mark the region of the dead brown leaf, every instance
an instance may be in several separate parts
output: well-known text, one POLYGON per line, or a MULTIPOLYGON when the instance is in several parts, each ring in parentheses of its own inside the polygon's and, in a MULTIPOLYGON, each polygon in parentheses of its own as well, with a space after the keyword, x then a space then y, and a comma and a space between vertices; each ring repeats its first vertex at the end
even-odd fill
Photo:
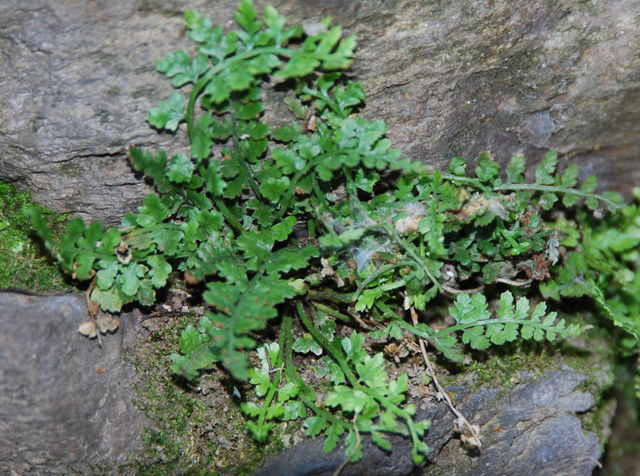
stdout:
POLYGON ((78 328, 79 333, 91 339, 96 337, 98 334, 98 330, 95 323, 92 321, 89 321, 82 323, 78 328))
POLYGON ((127 244, 123 239, 115 249, 115 253, 119 262, 125 265, 129 264, 132 258, 131 252, 127 244))
POLYGON ((120 324, 119 320, 117 318, 110 316, 100 317, 95 320, 97 327, 102 334, 106 334, 108 332, 115 332, 118 328, 120 324))

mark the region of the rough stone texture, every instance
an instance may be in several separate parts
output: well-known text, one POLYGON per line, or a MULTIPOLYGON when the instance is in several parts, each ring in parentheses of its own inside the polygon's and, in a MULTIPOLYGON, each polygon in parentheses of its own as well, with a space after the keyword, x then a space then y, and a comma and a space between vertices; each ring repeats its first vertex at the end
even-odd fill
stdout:
POLYGON ((462 452, 458 441, 450 440, 439 451, 431 474, 477 476, 486 476, 499 474, 552 476, 560 474, 567 475, 591 475, 601 455, 600 445, 596 434, 583 428, 581 422, 575 415, 593 409, 596 403, 593 394, 576 389, 585 378, 567 367, 566 371, 552 371, 539 378, 531 377, 504 394, 500 388, 473 392, 463 388, 454 389, 461 411, 467 411, 482 428, 484 450, 476 457, 470 457, 462 452))
MULTIPOLYGON (((465 386, 448 387, 448 391, 454 393, 457 408, 480 426, 483 445, 482 452, 471 454, 462 448, 459 439, 453 438, 454 417, 444 404, 431 401, 420 403, 419 417, 430 419, 432 423, 425 440, 432 450, 428 457, 428 464, 423 468, 424 474, 450 476, 489 476, 500 475, 523 476, 533 475, 540 476, 586 476, 592 473, 601 455, 599 440, 594 432, 586 431, 575 414, 585 412, 595 407, 595 399, 591 393, 576 389, 585 378, 572 369, 566 368, 560 371, 551 371, 540 377, 522 375, 520 384, 507 391, 500 387, 486 388, 472 392, 465 386)), ((327 456, 322 453, 323 440, 302 443, 286 451, 265 465, 255 476, 278 474, 301 476, 330 476, 344 460, 344 448, 340 448, 327 456)), ((346 466, 340 474, 370 476, 416 474, 412 466, 409 441, 396 436, 393 440, 393 453, 385 453, 368 441, 362 462, 346 466)))
MULTIPOLYGON (((349 32, 358 34, 359 47, 351 75, 362 81, 370 97, 363 114, 388 121, 390 139, 407 155, 443 169, 454 154, 471 159, 486 148, 503 162, 520 150, 536 161, 549 147, 561 151, 564 163, 580 162, 583 174, 597 174, 604 186, 626 192, 639 178, 640 97, 639 0, 598 1, 490 2, 459 0, 454 2, 390 1, 272 1, 291 22, 313 21, 329 14, 349 32)), ((228 24, 237 0, 206 1, 130 0, 96 2, 39 0, 6 0, 0 4, 0 177, 33 190, 37 199, 55 209, 114 224, 149 191, 130 170, 126 157, 126 146, 166 147, 171 153, 184 145, 184 130, 175 136, 157 134, 144 121, 148 109, 169 95, 170 84, 154 71, 156 60, 180 48, 190 48, 181 14, 187 6, 211 15, 215 24, 228 24)))
POLYGON ((150 425, 143 413, 133 407, 135 373, 132 365, 122 358, 123 350, 132 346, 136 338, 132 319, 124 315, 117 333, 105 339, 100 349, 95 340, 80 338, 76 327, 86 319, 87 311, 84 299, 77 295, 39 296, 1 292, 0 297, 0 433, 0 474, 99 474, 104 470, 111 474, 134 451, 140 447, 142 428, 150 425))
POLYGON ((362 41, 354 71, 369 91, 368 114, 384 117, 390 126, 390 138, 409 156, 422 159, 442 168, 454 154, 473 160, 481 150, 488 149, 502 161, 507 161, 516 150, 536 160, 548 149, 558 149, 565 164, 576 162, 582 166, 582 175, 596 174, 604 186, 625 191, 639 182, 640 51, 637 47, 640 36, 637 20, 640 10, 638 0, 617 1, 471 2, 393 2, 383 29, 368 28, 367 22, 360 26, 362 41))

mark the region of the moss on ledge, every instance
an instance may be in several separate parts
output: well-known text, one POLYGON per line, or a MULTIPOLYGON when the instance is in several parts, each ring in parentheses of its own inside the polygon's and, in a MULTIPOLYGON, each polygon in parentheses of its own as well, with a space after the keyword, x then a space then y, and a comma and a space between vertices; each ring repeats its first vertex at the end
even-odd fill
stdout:
POLYGON ((49 221, 49 226, 55 231, 60 231, 68 216, 56 214, 43 206, 32 202, 30 194, 26 192, 19 192, 12 185, 0 182, 0 264, 0 289, 17 288, 34 291, 65 290, 71 288, 56 263, 44 253, 39 240, 35 237, 27 211, 31 207, 38 207, 49 221))

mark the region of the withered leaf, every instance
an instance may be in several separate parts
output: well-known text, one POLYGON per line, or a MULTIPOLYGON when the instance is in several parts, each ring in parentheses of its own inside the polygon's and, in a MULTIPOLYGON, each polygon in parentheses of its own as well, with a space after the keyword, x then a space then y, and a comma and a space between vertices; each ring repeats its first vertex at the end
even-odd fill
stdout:
POLYGON ((98 330, 95 323, 92 321, 89 321, 82 323, 78 328, 79 333, 90 338, 94 338, 98 335, 98 330))
POLYGON ((119 327, 120 323, 118 319, 110 316, 105 317, 100 317, 96 319, 96 324, 101 333, 114 332, 119 327))
POLYGON ((115 253, 119 262, 125 265, 129 264, 132 258, 131 252, 126 242, 123 239, 115 249, 115 253))

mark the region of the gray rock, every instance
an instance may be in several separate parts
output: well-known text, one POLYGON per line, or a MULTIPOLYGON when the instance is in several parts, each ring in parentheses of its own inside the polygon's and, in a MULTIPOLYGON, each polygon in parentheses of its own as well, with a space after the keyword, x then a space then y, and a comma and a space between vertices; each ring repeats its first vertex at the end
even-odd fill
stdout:
POLYGON ((0 429, 0 474, 88 474, 115 473, 118 465, 125 463, 130 454, 141 447, 142 427, 151 425, 143 414, 131 404, 135 393, 136 375, 132 364, 123 359, 122 352, 133 345, 136 339, 133 321, 125 316, 117 333, 104 340, 102 349, 96 342, 80 337, 76 329, 87 317, 86 301, 79 295, 39 296, 15 293, 0 292, 0 429))
MULTIPOLYGON (((454 393, 457 408, 475 423, 480 425, 483 447, 481 451, 466 452, 458 439, 453 437, 454 417, 444 404, 431 401, 420 403, 419 419, 431 419, 431 426, 424 441, 432 448, 423 474, 455 476, 522 476, 591 475, 601 455, 600 443, 596 434, 585 430, 576 415, 594 408, 595 400, 593 394, 575 389, 586 379, 574 370, 567 367, 560 371, 551 371, 540 377, 523 375, 520 383, 509 391, 493 386, 474 391, 464 386, 449 387, 448 391, 454 393)), ((287 450, 265 465, 255 476, 279 475, 298 476, 329 476, 344 462, 344 448, 340 448, 326 456, 322 451, 323 439, 303 443, 287 450)), ((370 476, 412 474, 410 442, 394 436, 392 452, 388 453, 376 448, 369 440, 365 441, 364 457, 359 463, 346 466, 340 474, 370 476)))
MULTIPOLYGON (((605 187, 627 192, 639 180, 640 124, 637 120, 640 87, 637 72, 640 32, 633 20, 640 12, 640 1, 595 2, 551 1, 515 4, 507 0, 485 3, 468 0, 426 4, 413 0, 366 2, 278 1, 273 2, 291 22, 315 21, 329 14, 350 33, 358 34, 359 47, 351 75, 364 83, 369 99, 363 115, 387 120, 391 140, 407 155, 443 169, 454 154, 473 159, 486 148, 504 162, 519 150, 535 161, 549 148, 561 151, 563 163, 580 162, 583 175, 596 173, 605 187)), ((171 153, 185 149, 184 127, 175 134, 157 134, 144 120, 149 109, 170 94, 170 83, 154 71, 156 60, 181 48, 192 48, 180 14, 187 6, 212 16, 214 24, 228 25, 237 0, 206 1, 124 0, 117 2, 57 2, 50 0, 5 0, 0 7, 0 177, 32 190, 37 199, 56 210, 115 224, 151 190, 132 173, 126 157, 126 146, 165 147, 171 153)))
POLYGON ((476 456, 471 456, 463 452, 458 441, 450 439, 438 452, 432 474, 476 476, 511 475, 591 475, 601 455, 599 439, 594 432, 586 430, 576 415, 594 408, 596 403, 591 393, 575 389, 586 379, 573 369, 567 368, 562 371, 550 371, 539 377, 522 377, 520 384, 500 397, 500 389, 484 389, 478 392, 470 392, 464 388, 454 389, 460 412, 472 416, 473 421, 481 425, 484 449, 476 456))
POLYGON ((632 21, 640 12, 640 1, 592 2, 552 1, 514 3, 507 0, 487 2, 458 1, 426 3, 408 0, 389 2, 374 13, 364 7, 355 27, 361 40, 353 75, 363 82, 368 93, 367 115, 385 118, 390 127, 389 138, 407 155, 444 169, 453 155, 473 160, 482 150, 489 149, 500 161, 507 161, 517 150, 536 162, 548 149, 559 150, 564 166, 574 162, 582 165, 581 177, 594 173, 605 187, 627 192, 640 180, 638 128, 638 76, 640 28, 632 21))

